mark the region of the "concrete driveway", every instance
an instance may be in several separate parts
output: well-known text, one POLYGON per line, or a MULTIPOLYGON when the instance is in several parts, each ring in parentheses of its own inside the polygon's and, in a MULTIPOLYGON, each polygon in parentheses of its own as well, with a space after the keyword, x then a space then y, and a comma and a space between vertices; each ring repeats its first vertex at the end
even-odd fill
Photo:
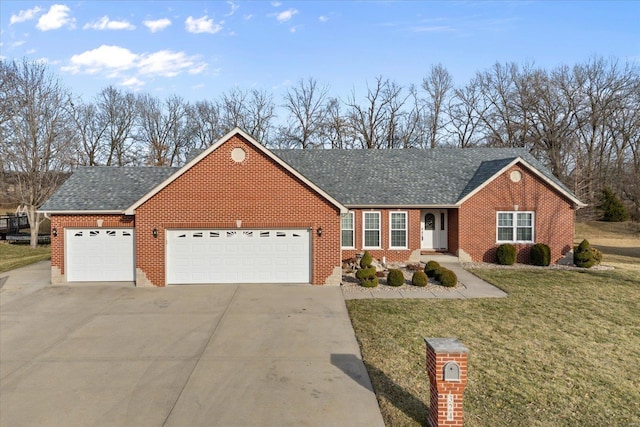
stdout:
POLYGON ((384 426, 339 288, 302 285, 207 285, 146 289, 104 284, 64 286, 45 286, 37 273, 42 264, 11 272, 0 291, 0 426, 334 426, 338 425, 384 426))

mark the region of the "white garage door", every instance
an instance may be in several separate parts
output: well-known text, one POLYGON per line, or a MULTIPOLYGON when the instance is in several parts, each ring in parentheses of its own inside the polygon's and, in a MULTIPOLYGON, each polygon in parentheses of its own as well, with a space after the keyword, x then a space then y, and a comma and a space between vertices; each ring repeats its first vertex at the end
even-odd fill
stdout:
POLYGON ((68 282, 87 281, 134 281, 135 272, 134 265, 134 234, 133 229, 117 229, 100 228, 96 229, 65 229, 66 262, 66 277, 68 282))
POLYGON ((167 230, 167 284, 212 283, 310 283, 310 244, 309 229, 295 230, 167 230))

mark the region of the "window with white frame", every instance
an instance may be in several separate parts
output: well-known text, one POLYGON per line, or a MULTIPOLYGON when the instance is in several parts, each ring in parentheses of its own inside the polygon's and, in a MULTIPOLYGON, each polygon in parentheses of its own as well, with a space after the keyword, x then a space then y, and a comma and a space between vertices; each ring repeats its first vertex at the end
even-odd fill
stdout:
POLYGON ((380 248, 381 245, 380 240, 380 212, 363 212, 363 232, 364 237, 363 248, 380 248))
POLYGON ((516 211, 512 212, 503 212, 497 212, 497 242, 521 242, 530 243, 534 241, 534 212, 520 212, 516 211))
POLYGON ((407 212, 390 212, 390 248, 407 248, 407 212))
POLYGON ((354 235, 354 212, 349 212, 341 215, 341 247, 346 248, 355 248, 354 235))

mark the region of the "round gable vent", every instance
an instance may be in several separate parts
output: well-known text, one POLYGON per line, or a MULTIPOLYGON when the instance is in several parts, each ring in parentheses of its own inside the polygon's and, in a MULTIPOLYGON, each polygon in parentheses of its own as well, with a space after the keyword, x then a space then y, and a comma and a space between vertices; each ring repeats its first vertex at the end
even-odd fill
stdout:
POLYGON ((246 158, 246 153, 243 148, 237 147, 231 151, 231 157, 234 162, 239 163, 243 162, 246 158))
POLYGON ((520 182, 522 178, 522 173, 519 171, 515 170, 510 173, 510 177, 511 181, 515 183, 520 182))

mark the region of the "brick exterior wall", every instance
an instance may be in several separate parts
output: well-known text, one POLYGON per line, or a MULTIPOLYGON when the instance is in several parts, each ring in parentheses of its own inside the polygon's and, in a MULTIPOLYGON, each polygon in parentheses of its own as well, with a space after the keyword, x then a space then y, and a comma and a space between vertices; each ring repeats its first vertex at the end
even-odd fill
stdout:
MULTIPOLYGON (((496 262, 497 236, 497 211, 515 211, 517 206, 518 211, 534 211, 534 243, 544 243, 550 246, 552 263, 556 263, 567 253, 572 250, 574 231, 574 210, 570 201, 552 187, 523 166, 516 164, 462 204, 459 211, 458 247, 475 261, 496 262), (518 182, 511 182, 510 173, 515 170, 522 172, 522 179, 518 182)), ((530 263, 529 251, 532 244, 516 244, 517 252, 517 262, 530 263)), ((451 238, 448 247, 453 247, 451 238)))
POLYGON ((65 228, 98 228, 97 221, 103 220, 102 228, 131 228, 135 227, 135 219, 133 216, 117 215, 51 215, 51 231, 55 228, 57 232, 57 237, 51 236, 51 266, 59 269, 60 274, 65 274, 64 246, 65 228))
POLYGON ((356 254, 363 253, 368 250, 373 257, 378 260, 382 260, 383 255, 390 262, 403 262, 408 261, 414 251, 419 250, 421 245, 421 209, 353 209, 354 215, 354 220, 355 238, 354 236, 355 249, 342 249, 342 260, 353 258, 356 254), (380 212, 381 220, 381 247, 380 249, 363 249, 363 212, 380 212), (390 249, 390 212, 407 212, 407 221, 408 225, 407 236, 407 249, 390 249))
MULTIPOLYGON (((340 264, 340 214, 339 209, 238 135, 231 138, 139 207, 136 211, 136 244, 137 268, 143 271, 149 281, 156 286, 165 286, 165 230, 185 228, 237 228, 236 220, 242 220, 241 229, 264 228, 311 228, 312 284, 323 284, 340 264), (231 152, 236 146, 246 151, 246 160, 236 163, 231 157, 231 152), (158 239, 151 236, 154 228, 158 228, 158 239), (320 226, 324 231, 320 238, 316 232, 320 226)), ((245 267, 252 268, 249 258, 245 267)))

